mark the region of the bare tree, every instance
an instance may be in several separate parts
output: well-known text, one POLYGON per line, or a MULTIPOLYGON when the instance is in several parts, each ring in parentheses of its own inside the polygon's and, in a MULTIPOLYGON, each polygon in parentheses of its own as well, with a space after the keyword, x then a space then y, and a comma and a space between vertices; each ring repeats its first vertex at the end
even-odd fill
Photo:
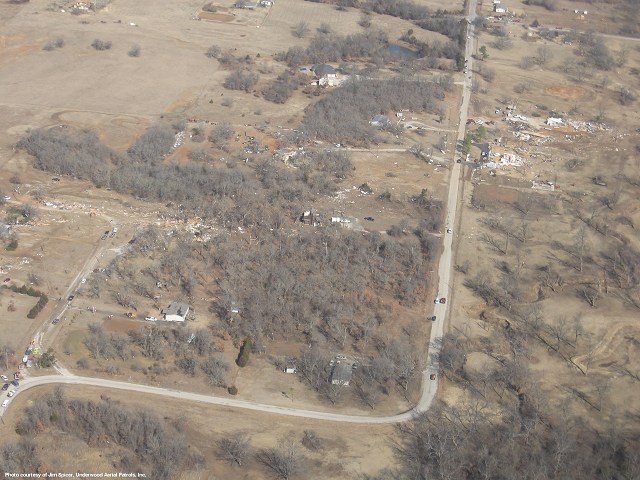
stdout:
POLYGON ((303 21, 301 21, 297 24, 296 24, 293 30, 293 33, 296 37, 301 38, 305 37, 309 32, 310 28, 307 22, 303 21))
POLYGON ((300 453, 292 438, 288 438, 280 441, 276 448, 266 449, 260 450, 257 457, 260 462, 269 469, 273 478, 277 480, 287 480, 301 473, 302 471, 304 457, 300 453))
POLYGON ((241 432, 235 432, 220 439, 217 443, 217 445, 220 456, 232 464, 242 467, 246 462, 250 453, 250 446, 248 436, 241 432))
POLYGON ((224 386, 226 383, 226 378, 229 367, 228 363, 220 356, 211 356, 204 362, 200 366, 203 371, 207 376, 209 383, 213 386, 224 386))
POLYGON ((581 294, 582 296, 592 308, 597 308, 600 295, 599 290, 591 286, 586 286, 581 289, 581 294))

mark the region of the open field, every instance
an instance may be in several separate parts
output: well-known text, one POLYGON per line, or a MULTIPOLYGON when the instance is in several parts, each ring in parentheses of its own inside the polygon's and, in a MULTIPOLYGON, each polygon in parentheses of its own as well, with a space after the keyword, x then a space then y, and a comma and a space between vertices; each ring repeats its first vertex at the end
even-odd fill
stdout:
MULTIPOLYGON (((150 410, 157 415, 168 425, 178 426, 180 434, 187 438, 190 445, 189 453, 204 457, 205 464, 183 473, 177 478, 184 479, 241 477, 261 479, 270 478, 265 468, 251 454, 247 463, 240 468, 221 460, 216 444, 219 439, 234 432, 244 432, 249 436, 252 453, 264 448, 274 448, 282 438, 292 438, 297 448, 306 459, 304 472, 316 478, 338 479, 343 478, 356 479, 365 474, 371 475, 392 463, 392 448, 387 439, 394 427, 368 427, 352 426, 348 429, 338 429, 330 423, 309 421, 302 419, 273 421, 273 416, 223 409, 214 409, 185 402, 165 400, 150 410), (309 450, 301 444, 304 430, 314 430, 324 446, 318 451, 309 450)), ((90 446, 71 435, 53 431, 36 435, 37 455, 50 471, 68 472, 73 471, 95 472, 110 471, 118 465, 119 459, 123 453, 120 448, 103 441, 90 446), (65 449, 51 447, 64 440, 65 449)), ((132 409, 149 409, 149 399, 132 393, 108 392, 90 388, 64 390, 67 397, 97 402, 106 398, 132 409)), ((35 398, 53 389, 35 389, 27 395, 20 395, 12 404, 11 409, 18 412, 31 404, 35 398)), ((18 414, 1 427, 3 438, 6 443, 20 439, 15 433, 18 414)))

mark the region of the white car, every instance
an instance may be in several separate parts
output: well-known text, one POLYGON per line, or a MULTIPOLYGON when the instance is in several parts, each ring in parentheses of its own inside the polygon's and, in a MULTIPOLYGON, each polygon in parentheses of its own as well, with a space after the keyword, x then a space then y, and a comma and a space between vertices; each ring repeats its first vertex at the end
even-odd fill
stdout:
POLYGON ((6 399, 2 402, 2 407, 7 407, 9 403, 9 401, 10 400, 6 399))
POLYGON ((8 377, 4 375, 0 375, 0 379, 1 379, 6 382, 8 381, 8 377))
POLYGON ((15 395, 15 390, 10 390, 7 395, 9 397, 11 397, 15 395))
POLYGON ((447 228, 446 231, 449 235, 450 234, 452 233, 452 229, 451 228, 447 228))
POLYGON ((86 282, 86 278, 82 278, 81 280, 81 284, 85 284, 86 282))
POLYGON ((147 321, 153 321, 153 322, 157 321, 157 318, 153 316, 146 316, 145 319, 147 321))

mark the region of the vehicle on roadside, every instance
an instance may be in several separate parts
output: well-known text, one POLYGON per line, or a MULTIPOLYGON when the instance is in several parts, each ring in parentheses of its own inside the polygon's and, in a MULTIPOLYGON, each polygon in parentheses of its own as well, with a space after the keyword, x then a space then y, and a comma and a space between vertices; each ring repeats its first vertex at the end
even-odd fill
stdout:
POLYGON ((446 231, 446 233, 450 234, 452 233, 452 229, 451 228, 447 228, 446 231))
POLYGON ((146 316, 145 319, 147 321, 153 321, 153 322, 157 321, 157 318, 153 316, 146 316))
POLYGON ((4 391, 6 391, 8 389, 9 385, 10 384, 6 383, 2 386, 1 390, 4 391))
POLYGON ((59 323, 60 319, 58 316, 57 318, 55 318, 52 322, 53 325, 55 325, 59 323))
POLYGON ((15 393, 15 390, 10 390, 7 395, 7 397, 11 397, 15 395, 16 391, 15 393))
POLYGON ((6 399, 2 402, 2 407, 7 407, 9 403, 9 401, 10 400, 6 399))
POLYGON ((86 282, 86 278, 82 278, 81 280, 81 284, 85 284, 86 282))
POLYGON ((431 374, 430 375, 430 380, 434 380, 436 379, 436 375, 437 374, 433 373, 431 374))
POLYGON ((1 379, 5 382, 9 381, 8 380, 8 377, 4 375, 0 375, 0 379, 1 379))
POLYGON ((128 312, 124 315, 129 318, 134 318, 135 316, 135 314, 131 312, 128 312))
POLYGON ((369 217, 364 217, 364 220, 370 221, 374 221, 375 220, 374 217, 373 217, 367 216, 369 217))
POLYGON ((436 321, 437 317, 435 315, 431 317, 431 321, 436 321))
POLYGON ((17 379, 14 379, 11 383, 13 386, 18 387, 19 385, 19 383, 17 379))
POLYGON ((70 295, 67 300, 68 300, 68 302, 74 301, 73 300, 75 297, 75 295, 70 295))
POLYGON ((446 299, 447 298, 443 297, 439 299, 439 303, 441 304, 445 304, 446 303, 446 299))

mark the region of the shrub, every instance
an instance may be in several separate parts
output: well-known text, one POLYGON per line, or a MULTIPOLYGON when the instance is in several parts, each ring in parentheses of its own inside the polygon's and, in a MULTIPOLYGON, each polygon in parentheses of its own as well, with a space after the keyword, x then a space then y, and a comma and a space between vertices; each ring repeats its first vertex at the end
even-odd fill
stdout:
POLYGON ((140 55, 141 50, 140 46, 134 44, 128 52, 128 56, 133 57, 139 57, 140 55))
POLYGON ((208 58, 213 58, 218 59, 221 55, 222 52, 220 47, 216 45, 214 45, 209 48, 205 54, 208 58))
POLYGON ((84 357, 77 360, 76 364, 77 368, 82 369, 88 369, 89 367, 89 362, 87 358, 84 357))
POLYGON ((99 39, 95 39, 92 43, 91 45, 94 49, 99 51, 103 51, 111 49, 112 45, 112 41, 104 41, 99 39))
POLYGON ((252 348, 252 343, 250 339, 246 339, 240 349, 238 357, 236 362, 239 367, 245 367, 248 363, 252 348))
POLYGON ((50 51, 64 47, 65 43, 64 39, 60 37, 59 37, 54 40, 47 42, 43 48, 43 50, 48 51, 50 51))
POLYGON ((13 238, 5 247, 7 251, 14 251, 16 250, 18 246, 18 242, 17 238, 13 238))
POLYGON ((236 386, 231 386, 229 387, 228 388, 228 393, 235 396, 238 392, 238 390, 236 386))

